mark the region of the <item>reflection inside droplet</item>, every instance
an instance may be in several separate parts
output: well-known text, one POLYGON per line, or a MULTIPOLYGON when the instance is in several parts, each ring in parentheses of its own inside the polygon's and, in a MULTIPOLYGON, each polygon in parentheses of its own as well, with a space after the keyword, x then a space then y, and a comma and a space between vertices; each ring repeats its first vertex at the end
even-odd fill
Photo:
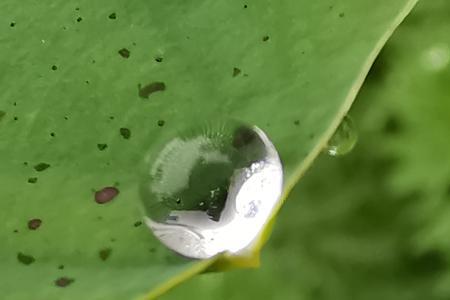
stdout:
POLYGON ((282 166, 276 150, 264 132, 256 126, 245 126, 232 121, 227 124, 176 136, 163 145, 158 153, 151 155, 142 187, 142 196, 146 217, 146 222, 158 239, 171 249, 187 257, 196 258, 207 258, 226 251, 233 253, 240 252, 252 243, 268 220, 275 205, 279 199, 282 189, 282 166))
POLYGON ((358 138, 356 129, 355 129, 353 121, 350 116, 346 115, 341 122, 341 123, 332 137, 329 141, 326 149, 327 153, 332 156, 337 156, 344 155, 350 152, 354 147, 356 143, 358 138))

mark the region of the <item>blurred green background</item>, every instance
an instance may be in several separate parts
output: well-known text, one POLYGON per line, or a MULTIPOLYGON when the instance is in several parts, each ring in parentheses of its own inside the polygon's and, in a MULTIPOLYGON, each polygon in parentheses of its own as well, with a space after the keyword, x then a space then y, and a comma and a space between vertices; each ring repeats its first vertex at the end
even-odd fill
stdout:
POLYGON ((355 121, 359 136, 358 144, 349 155, 337 158, 322 155, 296 187, 280 213, 272 236, 262 255, 262 266, 258 269, 199 275, 168 293, 162 299, 419 299, 450 299, 450 66, 450 0, 430 0, 421 2, 393 36, 376 61, 350 114, 355 121))

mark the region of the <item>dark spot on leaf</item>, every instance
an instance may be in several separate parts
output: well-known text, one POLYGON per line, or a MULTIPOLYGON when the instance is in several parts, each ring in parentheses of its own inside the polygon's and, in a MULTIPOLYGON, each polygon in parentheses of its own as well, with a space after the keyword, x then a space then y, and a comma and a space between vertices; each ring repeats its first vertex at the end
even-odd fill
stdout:
POLYGON ((79 11, 81 9, 78 7, 74 9, 77 11, 79 11))
POLYGON ((51 132, 50 135, 51 137, 55 137, 55 133, 53 132, 51 132))
POLYGON ((114 120, 116 118, 114 116, 110 116, 109 118, 110 120, 114 120))
POLYGON ((6 112, 4 111, 0 111, 0 122, 6 114, 6 112))
POLYGON ((115 242, 117 240, 115 238, 111 238, 110 240, 111 242, 115 242))
POLYGON ((27 166, 28 164, 28 162, 24 162, 23 165, 27 166))
POLYGON ((30 230, 34 230, 38 229, 41 225, 42 224, 42 220, 37 218, 34 218, 28 221, 28 227, 30 230))
POLYGON ((33 184, 37 182, 38 178, 36 177, 32 177, 28 178, 28 183, 29 183, 33 184))
POLYGON ((63 117, 65 118, 63 119, 68 120, 68 117, 66 116, 63 117))
POLYGON ((154 248, 150 248, 149 251, 151 253, 155 253, 156 251, 156 249, 154 248))
POLYGON ((80 18, 79 16, 76 21, 79 22, 83 21, 82 20, 81 16, 80 18))
POLYGON ((57 69, 57 66, 55 65, 54 65, 50 68, 54 71, 58 70, 57 69))
POLYGON ((50 164, 42 162, 43 163, 40 163, 34 166, 34 169, 39 172, 43 171, 49 168, 50 166, 50 164))
POLYGON ((124 48, 121 49, 117 52, 124 58, 129 58, 130 56, 130 51, 128 49, 124 48))
POLYGON ((267 41, 269 40, 269 36, 267 35, 265 36, 263 36, 262 41, 266 42, 267 41))
POLYGON ((33 256, 24 254, 25 253, 20 252, 17 254, 17 258, 19 262, 25 265, 29 265, 35 262, 35 258, 33 256))
POLYGON ((13 106, 17 106, 17 103, 15 102, 13 102, 13 106))
POLYGON ((138 227, 142 225, 142 221, 137 221, 134 223, 134 227, 138 227))
POLYGON ((107 17, 110 19, 116 20, 115 19, 117 18, 116 13, 112 13, 107 17))
POLYGON ((87 84, 91 83, 87 80, 84 82, 87 84))
POLYGON ((238 76, 241 72, 241 70, 239 68, 235 67, 233 69, 233 77, 234 77, 238 76))
POLYGON ((100 151, 104 151, 108 146, 107 144, 103 143, 99 143, 98 145, 97 143, 97 147, 100 151))
POLYGON ((309 137, 309 139, 314 139, 315 135, 314 134, 310 134, 309 137))
POLYGON ((12 231, 15 233, 16 233, 20 232, 16 229, 12 231))
POLYGON ((343 13, 342 11, 339 15, 340 18, 343 18, 345 15, 344 11, 343 13))
POLYGON ((163 120, 158 120, 157 124, 159 127, 163 127, 165 125, 165 121, 163 120))
POLYGON ((248 5, 246 4, 245 3, 244 8, 248 8, 248 5))
POLYGON ((157 57, 156 56, 155 61, 159 63, 163 61, 163 58, 161 57, 157 57))
POLYGON ((105 261, 110 257, 112 250, 111 248, 105 248, 99 251, 99 258, 103 261, 105 261))
POLYGON ((383 130, 386 134, 396 134, 400 132, 401 132, 402 128, 401 123, 398 118, 394 115, 390 115, 387 119, 384 125, 383 130))
POLYGON ((300 123, 300 121, 299 120, 296 120, 295 119, 294 124, 298 126, 300 123))
POLYGON ((63 265, 59 265, 58 268, 60 270, 62 270, 66 267, 63 265))
POLYGON ((141 84, 138 84, 138 93, 139 97, 147 99, 153 93, 160 91, 164 91, 166 88, 166 87, 165 83, 161 82, 154 82, 141 87, 141 84))
POLYGON ((120 128, 119 131, 121 136, 125 139, 129 139, 131 136, 131 131, 127 128, 120 128))
POLYGON ((15 115, 13 119, 15 120, 13 121, 15 121, 19 120, 18 119, 17 115, 16 117, 15 115))
POLYGON ((11 22, 10 25, 10 27, 15 27, 16 23, 15 22, 11 22))
POLYGON ((65 277, 60 277, 54 281, 55 285, 59 287, 66 287, 74 282, 75 280, 71 278, 65 277))
POLYGON ((119 190, 115 187, 107 187, 95 192, 95 201, 99 204, 103 204, 108 202, 112 200, 119 194, 119 190))

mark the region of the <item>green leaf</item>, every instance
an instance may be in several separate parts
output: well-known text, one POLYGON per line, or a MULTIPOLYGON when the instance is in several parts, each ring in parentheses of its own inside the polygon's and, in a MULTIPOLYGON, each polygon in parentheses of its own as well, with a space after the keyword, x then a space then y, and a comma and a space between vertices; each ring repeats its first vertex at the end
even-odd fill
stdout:
POLYGON ((241 1, 109 1, 47 2, 3 0, 0 4, 1 75, 0 120, 0 219, 3 223, 0 232, 1 297, 8 299, 28 299, 32 294, 35 299, 124 299, 156 296, 175 284, 209 266, 214 260, 198 262, 177 257, 167 250, 139 223, 142 217, 138 188, 140 177, 139 170, 147 153, 153 151, 178 128, 193 126, 227 116, 257 125, 266 131, 278 148, 285 167, 285 196, 321 150, 349 108, 373 60, 387 39, 416 1, 348 1, 344 3, 299 1, 261 1, 245 3, 241 1), (18 262, 19 253, 32 257, 35 261, 28 265, 18 262), (28 221, 40 219, 40 225, 33 230, 28 227, 28 221))
POLYGON ((446 299, 450 294, 450 241, 449 179, 450 142, 447 137, 450 126, 450 81, 450 25, 448 21, 449 1, 421 1, 416 9, 399 28, 383 50, 372 70, 350 113, 359 129, 359 141, 353 152, 339 159, 323 156, 318 159, 307 175, 296 187, 278 216, 273 236, 262 254, 263 264, 259 270, 242 270, 225 274, 210 274, 197 277, 169 293, 164 299, 189 299, 195 295, 195 299, 209 299, 213 293, 215 299, 376 299, 397 300, 446 299))

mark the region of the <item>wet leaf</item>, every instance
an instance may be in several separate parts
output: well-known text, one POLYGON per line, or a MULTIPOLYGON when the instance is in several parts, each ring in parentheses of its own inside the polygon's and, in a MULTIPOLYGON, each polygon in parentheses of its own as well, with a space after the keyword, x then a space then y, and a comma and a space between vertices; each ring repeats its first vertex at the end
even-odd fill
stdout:
POLYGON ((250 3, 235 1, 90 1, 47 3, 28 0, 18 5, 16 1, 4 0, 0 5, 1 71, 0 122, 0 218, 4 223, 0 230, 1 249, 0 268, 4 277, 0 284, 1 297, 9 299, 45 298, 50 299, 125 299, 156 296, 180 281, 205 269, 212 261, 196 262, 177 257, 160 245, 143 226, 132 226, 141 216, 138 188, 139 173, 134 171, 142 164, 146 152, 154 149, 172 132, 171 124, 190 124, 201 119, 208 121, 226 115, 261 127, 277 146, 285 166, 286 194, 322 149, 346 113, 374 58, 388 37, 416 1, 348 1, 344 3, 299 1, 272 2, 267 0, 250 3), (121 192, 105 206, 95 202, 95 192, 112 185, 121 192), (25 268, 16 260, 17 252, 30 250, 39 260, 25 268), (36 215, 45 224, 36 231, 14 232, 36 215), (98 259, 98 250, 110 248, 113 254, 105 261, 98 259), (128 141, 117 133, 118 128, 127 128, 134 133, 128 141), (44 162, 51 167, 37 173, 33 167, 44 162), (233 78, 233 67, 243 71, 233 78), (62 274, 58 267, 65 266, 62 274))

